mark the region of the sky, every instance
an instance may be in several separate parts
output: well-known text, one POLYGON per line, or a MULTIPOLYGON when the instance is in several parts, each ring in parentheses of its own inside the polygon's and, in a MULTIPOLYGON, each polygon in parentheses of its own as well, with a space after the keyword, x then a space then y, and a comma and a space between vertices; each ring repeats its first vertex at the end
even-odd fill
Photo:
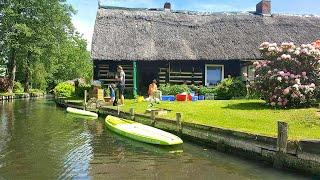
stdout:
MULTIPOLYGON (((170 2, 173 10, 186 10, 206 12, 223 12, 246 11, 255 11, 255 5, 261 0, 100 0, 102 5, 113 6, 137 8, 162 8, 165 2, 170 2)), ((71 4, 77 12, 72 18, 73 23, 78 32, 87 40, 88 44, 88 50, 92 49, 91 48, 91 44, 96 14, 98 6, 98 0, 67 0, 67 3, 71 4)), ((307 14, 320 15, 320 0, 271 0, 272 6, 272 13, 289 14, 307 14)))

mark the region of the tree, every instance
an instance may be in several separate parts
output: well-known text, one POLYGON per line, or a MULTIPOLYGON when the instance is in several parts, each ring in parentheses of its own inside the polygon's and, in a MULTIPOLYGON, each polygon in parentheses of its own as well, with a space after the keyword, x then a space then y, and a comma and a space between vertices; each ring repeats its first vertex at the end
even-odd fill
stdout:
POLYGON ((48 84, 57 82, 71 77, 80 76, 91 77, 91 69, 83 69, 86 68, 92 68, 88 51, 86 49, 86 43, 74 30, 71 20, 71 15, 75 13, 74 9, 63 0, 4 0, 0 10, 1 19, 0 36, 3 40, 0 44, 1 47, 0 52, 1 57, 6 60, 9 71, 10 84, 9 91, 12 92, 13 87, 13 83, 16 79, 17 73, 17 80, 23 82, 26 93, 30 89, 30 85, 34 87, 44 89, 48 84))

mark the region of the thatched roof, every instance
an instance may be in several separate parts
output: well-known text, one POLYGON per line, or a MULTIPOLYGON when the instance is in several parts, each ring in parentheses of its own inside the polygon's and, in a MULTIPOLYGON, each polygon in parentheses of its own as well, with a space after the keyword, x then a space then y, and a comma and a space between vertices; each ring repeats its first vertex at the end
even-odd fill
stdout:
POLYGON ((99 8, 97 14, 92 45, 92 58, 95 60, 221 60, 242 59, 246 60, 259 59, 260 55, 257 47, 264 41, 274 42, 278 43, 292 41, 298 44, 307 43, 311 43, 320 37, 320 17, 297 16, 281 15, 263 16, 250 13, 215 13, 211 14, 184 12, 175 12, 154 10, 119 8, 99 8))

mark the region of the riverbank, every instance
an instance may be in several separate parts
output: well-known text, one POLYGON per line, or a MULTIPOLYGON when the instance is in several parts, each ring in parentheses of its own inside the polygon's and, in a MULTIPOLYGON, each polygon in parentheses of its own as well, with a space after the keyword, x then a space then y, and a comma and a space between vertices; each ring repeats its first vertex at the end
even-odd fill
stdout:
MULTIPOLYGON (((183 114, 175 113, 176 119, 174 120, 161 117, 156 117, 153 112, 152 115, 144 114, 140 113, 133 108, 130 108, 130 112, 114 109, 114 107, 103 107, 98 109, 94 109, 94 111, 98 111, 100 115, 112 115, 134 120, 139 122, 172 132, 181 136, 181 137, 190 139, 195 142, 208 145, 220 151, 238 155, 251 159, 260 160, 270 163, 279 168, 285 168, 315 175, 320 174, 320 141, 316 140, 301 140, 289 141, 286 139, 283 141, 279 141, 281 138, 242 132, 223 128, 186 122, 183 114)), ((72 101, 72 103, 67 103, 63 100, 59 100, 58 103, 61 106, 72 106, 77 107, 77 101, 72 101)), ((284 134, 280 131, 278 131, 278 136, 282 137, 284 134)), ((124 109, 126 107, 120 107, 124 109)), ((182 109, 181 105, 179 108, 182 109)))
POLYGON ((47 95, 44 93, 0 93, 0 101, 11 100, 16 99, 20 99, 37 98, 44 97, 47 95))

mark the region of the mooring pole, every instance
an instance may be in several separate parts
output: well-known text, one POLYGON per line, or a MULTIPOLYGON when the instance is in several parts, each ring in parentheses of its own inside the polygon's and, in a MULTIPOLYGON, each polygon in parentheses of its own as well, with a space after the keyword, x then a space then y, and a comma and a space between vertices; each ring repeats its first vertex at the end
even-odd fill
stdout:
POLYGON ((151 110, 151 114, 152 126, 155 126, 156 122, 155 111, 153 110, 151 110))
POLYGON ((288 124, 285 122, 278 121, 278 130, 277 147, 277 151, 274 158, 273 166, 280 169, 284 167, 285 167, 286 163, 286 158, 288 135, 288 124))
POLYGON ((134 120, 135 119, 135 115, 134 108, 130 108, 131 121, 132 120, 134 120))
POLYGON ((288 132, 288 124, 285 122, 278 121, 278 131, 277 146, 277 150, 282 153, 286 153, 287 151, 288 132))
POLYGON ((181 117, 181 113, 177 112, 179 113, 176 113, 177 130, 180 135, 182 132, 182 126, 181 117))
POLYGON ((85 90, 84 93, 84 102, 83 109, 86 110, 87 100, 87 90, 85 90))

